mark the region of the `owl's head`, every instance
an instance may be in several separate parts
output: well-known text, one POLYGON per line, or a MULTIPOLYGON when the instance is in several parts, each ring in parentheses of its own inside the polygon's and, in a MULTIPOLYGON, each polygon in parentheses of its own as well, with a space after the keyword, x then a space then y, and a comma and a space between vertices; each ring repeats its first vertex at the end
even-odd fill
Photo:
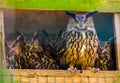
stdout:
POLYGON ((12 52, 12 51, 16 53, 17 54, 18 54, 22 51, 20 50, 29 51, 41 51, 42 49, 42 48, 39 44, 39 40, 38 42, 37 38, 39 34, 39 30, 35 32, 32 38, 32 40, 26 40, 25 36, 23 35, 24 34, 17 31, 17 35, 18 35, 16 39, 13 43, 10 49, 10 52, 12 52))
POLYGON ((87 27, 92 27, 93 23, 91 18, 95 13, 96 15, 97 11, 90 12, 83 14, 77 14, 73 12, 66 11, 66 13, 69 17, 70 15, 70 18, 68 24, 67 29, 76 28, 83 29, 87 27))
POLYGON ((32 42, 31 40, 27 45, 28 46, 30 51, 43 51, 42 47, 41 46, 40 44, 39 46, 39 40, 38 42, 37 38, 39 35, 39 30, 37 30, 34 34, 32 38, 32 42))
POLYGON ((24 37, 21 33, 21 35, 19 35, 10 47, 10 51, 9 49, 10 52, 16 52, 14 53, 19 54, 21 51, 22 47, 26 45, 26 43, 24 39, 24 37))

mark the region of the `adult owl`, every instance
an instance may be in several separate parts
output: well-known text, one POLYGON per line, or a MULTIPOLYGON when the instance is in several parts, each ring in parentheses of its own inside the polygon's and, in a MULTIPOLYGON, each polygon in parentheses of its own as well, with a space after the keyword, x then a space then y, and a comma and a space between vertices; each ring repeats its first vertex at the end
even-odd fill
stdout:
POLYGON ((66 40, 62 43, 64 43, 63 46, 62 45, 59 51, 59 55, 61 68, 66 69, 70 69, 70 70, 78 68, 76 69, 79 69, 84 70, 88 68, 92 68, 94 66, 95 58, 97 57, 98 41, 97 33, 96 32, 92 18, 93 15, 97 13, 97 11, 90 12, 82 14, 77 14, 73 12, 66 11, 66 14, 70 17, 68 21, 67 27, 65 32, 63 32, 61 39, 66 40))

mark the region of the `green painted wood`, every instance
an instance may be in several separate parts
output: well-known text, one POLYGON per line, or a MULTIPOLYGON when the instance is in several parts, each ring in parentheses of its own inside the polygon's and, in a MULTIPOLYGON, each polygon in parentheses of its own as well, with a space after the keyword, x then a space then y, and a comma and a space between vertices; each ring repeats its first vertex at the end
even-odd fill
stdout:
POLYGON ((41 9, 45 10, 43 9, 58 10, 80 10, 85 11, 98 10, 102 12, 120 12, 120 0, 0 0, 0 7, 5 8, 16 8, 31 9, 41 9))
POLYGON ((19 83, 12 78, 16 77, 12 75, 9 71, 4 69, 0 69, 0 83, 19 83))

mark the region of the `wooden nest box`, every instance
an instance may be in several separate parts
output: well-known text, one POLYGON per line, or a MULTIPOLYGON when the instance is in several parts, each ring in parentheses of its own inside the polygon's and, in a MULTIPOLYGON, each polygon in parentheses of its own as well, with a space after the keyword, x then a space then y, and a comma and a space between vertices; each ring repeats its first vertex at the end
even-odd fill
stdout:
MULTIPOLYGON (((91 70, 83 70, 82 74, 81 72, 80 74, 80 70, 77 70, 75 74, 67 70, 49 70, 29 69, 7 69, 6 66, 6 61, 5 42, 6 40, 8 44, 11 45, 16 36, 15 33, 16 30, 28 35, 28 37, 32 35, 36 30, 45 28, 50 34, 55 35, 61 29, 66 28, 67 22, 68 22, 68 18, 65 14, 64 11, 48 10, 41 10, 13 9, 0 9, 0 56, 1 54, 0 61, 0 68, 3 69, 7 70, 12 78, 15 80, 17 80, 17 83, 22 83, 20 82, 29 83, 99 83, 97 82, 104 83, 112 83, 115 81, 119 81, 118 79, 120 75, 120 71, 119 73, 120 67, 120 23, 120 13, 116 13, 112 12, 108 13, 109 12, 97 12, 99 13, 94 16, 94 21, 99 39, 105 41, 111 37, 115 37, 114 42, 114 47, 113 58, 115 65, 114 63, 114 68, 111 70, 109 70, 94 72, 91 70)), ((81 13, 86 12, 88 11, 76 11, 74 12, 81 13)))

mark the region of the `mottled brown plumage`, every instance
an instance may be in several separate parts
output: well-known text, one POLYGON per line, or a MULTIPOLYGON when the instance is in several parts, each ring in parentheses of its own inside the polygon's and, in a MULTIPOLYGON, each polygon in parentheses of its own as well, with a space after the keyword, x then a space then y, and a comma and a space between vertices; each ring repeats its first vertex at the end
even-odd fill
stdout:
POLYGON ((85 14, 76 14, 72 12, 68 12, 67 10, 66 14, 70 16, 67 26, 66 30, 63 34, 61 38, 62 39, 66 40, 65 42, 64 40, 65 45, 60 47, 62 47, 60 51, 59 52, 60 64, 62 68, 67 69, 67 68, 74 69, 74 68, 81 69, 83 70, 88 68, 89 67, 93 67, 94 65, 95 59, 97 56, 98 40, 94 25, 92 19, 92 14, 93 16, 96 12, 97 11, 87 13, 85 14))
POLYGON ((110 42, 112 38, 111 38, 107 41, 99 41, 98 51, 97 49, 98 56, 95 61, 95 66, 96 68, 100 68, 102 70, 109 70, 113 68, 111 68, 113 64, 112 55, 112 51, 110 42))
POLYGON ((14 65, 13 69, 59 69, 59 66, 57 62, 51 57, 50 57, 49 53, 44 52, 42 48, 39 44, 37 40, 36 39, 38 34, 34 34, 34 36, 31 42, 26 41, 24 37, 24 35, 19 33, 19 36, 17 38, 14 42, 11 48, 10 47, 10 52, 14 52, 15 55, 14 56, 15 58, 14 59, 15 63, 14 61, 15 64, 12 65, 14 65))

